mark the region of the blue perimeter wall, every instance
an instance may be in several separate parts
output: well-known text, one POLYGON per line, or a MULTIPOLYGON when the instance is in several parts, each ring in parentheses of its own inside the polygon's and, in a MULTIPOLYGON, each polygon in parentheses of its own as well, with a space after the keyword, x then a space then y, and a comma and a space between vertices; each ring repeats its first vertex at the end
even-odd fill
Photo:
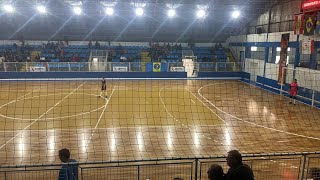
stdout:
MULTIPOLYGON (((246 83, 250 83, 256 86, 271 92, 278 94, 280 94, 281 86, 282 85, 278 84, 278 81, 272 79, 261 77, 263 76, 257 76, 257 81, 255 82, 246 81, 248 82, 246 83)), ((312 103, 311 98, 312 100, 312 95, 314 92, 314 100, 316 101, 320 101, 320 92, 316 91, 303 87, 300 86, 298 90, 298 95, 304 98, 296 98, 300 101, 307 104, 311 105, 312 103)), ((290 87, 289 83, 286 83, 283 87, 283 94, 284 96, 289 97, 289 91, 290 87)), ((315 107, 316 107, 320 108, 320 104, 316 103, 315 102, 315 107)))
MULTIPOLYGON (((187 78, 187 72, 160 72, 156 73, 152 72, 0 72, 0 79, 48 79, 53 78, 51 79, 57 78, 61 79, 66 78, 103 78, 101 77, 110 78, 187 78)), ((198 75, 199 78, 244 78, 250 76, 248 73, 240 72, 199 72, 198 75)))

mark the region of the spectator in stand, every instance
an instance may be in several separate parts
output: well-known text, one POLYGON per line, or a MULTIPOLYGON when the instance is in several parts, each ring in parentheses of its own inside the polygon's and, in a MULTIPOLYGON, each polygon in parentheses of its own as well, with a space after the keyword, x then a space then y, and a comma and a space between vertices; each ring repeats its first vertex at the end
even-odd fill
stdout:
POLYGON ((40 55, 38 53, 35 57, 35 61, 38 62, 40 61, 40 55))
POLYGON ((77 161, 73 159, 70 159, 70 152, 68 149, 64 148, 64 149, 59 150, 59 158, 63 164, 59 172, 59 176, 58 180, 78 180, 78 168, 77 161))
POLYGON ((92 47, 92 42, 90 40, 88 44, 89 49, 93 48, 92 47))
POLYGON ((16 51, 18 47, 16 43, 14 43, 13 46, 13 47, 16 51))
POLYGON ((242 163, 242 157, 239 151, 235 150, 233 150, 228 152, 227 161, 227 165, 230 167, 226 175, 226 180, 254 180, 254 177, 253 172, 249 166, 247 165, 242 163))
POLYGON ((212 164, 207 173, 208 175, 208 179, 211 180, 225 180, 225 175, 224 175, 222 167, 220 165, 214 164, 213 166, 212 164))
POLYGON ((1 54, 0 59, 0 64, 4 62, 5 62, 5 58, 3 54, 1 54))
POLYGON ((96 49, 100 49, 100 43, 97 41, 96 40, 95 47, 96 49))
POLYGON ((75 54, 72 58, 72 62, 80 62, 80 58, 78 54, 75 54))
POLYGON ((127 61, 127 58, 125 56, 121 56, 120 59, 120 61, 127 61))

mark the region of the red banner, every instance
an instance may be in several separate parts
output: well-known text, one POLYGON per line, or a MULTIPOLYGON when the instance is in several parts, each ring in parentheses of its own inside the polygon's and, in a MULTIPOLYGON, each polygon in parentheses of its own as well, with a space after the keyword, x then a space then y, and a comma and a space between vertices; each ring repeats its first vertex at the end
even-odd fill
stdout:
POLYGON ((281 41, 281 47, 280 58, 279 65, 278 82, 279 84, 283 84, 285 83, 286 75, 286 70, 282 70, 287 66, 286 62, 287 64, 288 47, 289 43, 290 33, 286 33, 288 34, 282 34, 281 41))
POLYGON ((313 10, 320 9, 320 0, 308 0, 310 1, 303 2, 301 6, 301 9, 305 11, 309 10, 313 10))
POLYGON ((294 34, 303 34, 304 26, 304 15, 296 15, 295 18, 294 30, 294 34))

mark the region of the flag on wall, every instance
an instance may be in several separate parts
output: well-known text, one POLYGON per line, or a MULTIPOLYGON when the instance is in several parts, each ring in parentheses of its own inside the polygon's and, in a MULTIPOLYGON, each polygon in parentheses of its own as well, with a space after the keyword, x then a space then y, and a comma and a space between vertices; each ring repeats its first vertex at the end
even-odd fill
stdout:
POLYGON ((304 15, 296 15, 295 18, 294 30, 294 34, 303 34, 304 26, 304 15))
POLYGON ((308 55, 313 53, 314 51, 314 40, 303 40, 305 41, 301 41, 301 54, 305 54, 308 55))
POLYGON ((154 62, 153 65, 153 72, 161 72, 161 63, 159 62, 154 62))
POLYGON ((316 16, 312 15, 305 15, 305 19, 304 34, 305 35, 307 36, 314 35, 315 28, 316 22, 316 16))
POLYGON ((320 12, 318 12, 317 17, 316 25, 315 32, 316 35, 320 35, 320 12))

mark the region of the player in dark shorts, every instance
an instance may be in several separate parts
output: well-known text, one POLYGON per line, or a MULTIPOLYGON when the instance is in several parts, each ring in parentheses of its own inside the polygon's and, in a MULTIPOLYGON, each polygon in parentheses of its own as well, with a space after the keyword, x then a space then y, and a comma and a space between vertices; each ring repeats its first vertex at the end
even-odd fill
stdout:
POLYGON ((290 85, 290 89, 289 93, 290 97, 290 104, 292 104, 292 100, 293 98, 293 102, 295 106, 296 97, 298 93, 298 89, 299 87, 297 81, 297 79, 294 79, 292 83, 290 85))
POLYGON ((101 91, 99 97, 102 97, 102 93, 104 92, 105 97, 108 98, 107 93, 106 89, 107 91, 106 85, 106 81, 104 77, 101 81, 101 91))

